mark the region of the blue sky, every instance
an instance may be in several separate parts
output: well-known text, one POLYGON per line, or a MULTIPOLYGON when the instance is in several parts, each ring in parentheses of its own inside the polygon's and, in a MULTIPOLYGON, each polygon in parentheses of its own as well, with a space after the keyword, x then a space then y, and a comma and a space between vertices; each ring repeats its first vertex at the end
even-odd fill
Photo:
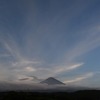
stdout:
POLYGON ((44 79, 51 76, 59 79, 67 84, 96 87, 100 87, 100 81, 99 77, 100 71, 100 61, 99 63, 100 55, 100 0, 8 0, 0 0, 0 81, 19 82, 19 79, 28 78, 28 80, 22 82, 29 82, 30 84, 36 82, 34 75, 40 79, 44 79))

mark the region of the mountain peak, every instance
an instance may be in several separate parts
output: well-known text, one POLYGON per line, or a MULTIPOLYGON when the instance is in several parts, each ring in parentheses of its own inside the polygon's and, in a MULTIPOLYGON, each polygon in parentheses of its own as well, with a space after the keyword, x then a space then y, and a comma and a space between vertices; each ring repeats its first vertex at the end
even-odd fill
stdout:
POLYGON ((46 79, 51 79, 55 80, 55 78, 51 77, 50 77, 46 79))
POLYGON ((43 84, 54 85, 65 85, 65 84, 56 79, 52 77, 50 77, 41 82, 39 82, 43 84))

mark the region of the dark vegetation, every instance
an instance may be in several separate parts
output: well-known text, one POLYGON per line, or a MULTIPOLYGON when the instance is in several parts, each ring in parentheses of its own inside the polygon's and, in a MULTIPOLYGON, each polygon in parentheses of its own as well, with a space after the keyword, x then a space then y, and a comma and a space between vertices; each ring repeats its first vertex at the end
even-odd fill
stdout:
POLYGON ((13 92, 15 91, 9 92, 0 92, 0 100, 100 100, 100 91, 98 90, 86 90, 82 91, 79 91, 71 93, 63 92, 13 92))

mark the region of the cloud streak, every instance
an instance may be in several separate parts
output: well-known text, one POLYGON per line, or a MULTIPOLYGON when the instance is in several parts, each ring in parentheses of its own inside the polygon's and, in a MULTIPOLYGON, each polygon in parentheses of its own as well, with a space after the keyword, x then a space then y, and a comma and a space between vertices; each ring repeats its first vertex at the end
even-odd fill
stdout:
POLYGON ((78 82, 91 77, 94 76, 94 73, 90 72, 92 73, 88 73, 82 76, 76 78, 72 80, 67 80, 63 82, 67 84, 69 83, 73 83, 78 82))
POLYGON ((83 32, 83 34, 87 34, 86 37, 85 37, 74 46, 73 47, 70 51, 66 53, 66 57, 65 57, 67 61, 72 61, 76 59, 78 57, 83 56, 81 55, 85 54, 90 51, 98 47, 100 47, 100 33, 99 35, 100 29, 98 28, 100 25, 98 25, 96 26, 91 27, 91 29, 86 30, 88 31, 83 32))
POLYGON ((60 73, 69 71, 79 68, 77 67, 81 67, 84 63, 77 63, 79 64, 75 64, 70 66, 60 66, 58 69, 58 66, 55 70, 56 75, 57 74, 61 74, 60 73))

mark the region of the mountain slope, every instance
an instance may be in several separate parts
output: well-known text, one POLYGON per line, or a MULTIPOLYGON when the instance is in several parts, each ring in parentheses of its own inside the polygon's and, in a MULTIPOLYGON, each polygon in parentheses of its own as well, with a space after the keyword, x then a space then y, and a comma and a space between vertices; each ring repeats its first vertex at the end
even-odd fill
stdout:
POLYGON ((39 83, 45 84, 52 85, 65 85, 65 84, 56 79, 52 77, 50 77, 45 80, 39 83))

